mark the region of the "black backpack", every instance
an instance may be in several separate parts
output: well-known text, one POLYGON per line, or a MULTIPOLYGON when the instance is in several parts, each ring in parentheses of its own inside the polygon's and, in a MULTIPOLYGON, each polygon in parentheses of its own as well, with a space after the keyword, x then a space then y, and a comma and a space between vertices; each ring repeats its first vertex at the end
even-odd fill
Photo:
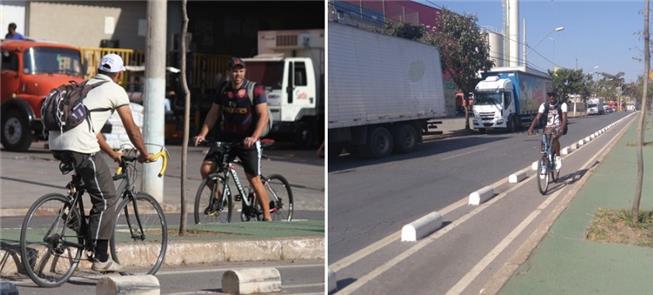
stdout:
MULTIPOLYGON (((540 119, 540 126, 541 128, 545 128, 547 123, 549 108, 549 104, 550 103, 546 102, 544 103, 545 109, 540 119)), ((563 135, 566 135, 568 130, 568 123, 566 120, 562 131, 563 135)), ((561 117, 560 119, 562 120, 562 112, 561 107, 562 103, 558 103, 556 107, 557 110, 561 117)))
MULTIPOLYGON (((246 85, 247 93, 249 99, 252 106, 253 108, 254 106, 254 90, 256 86, 256 83, 248 80, 246 85)), ((272 128, 273 123, 271 109, 270 111, 269 104, 267 110, 268 114, 268 123, 266 127, 260 137, 264 137, 267 136, 272 128)), ((230 82, 228 81, 224 81, 221 86, 220 89, 221 89, 218 95, 223 95, 230 82)))
POLYGON ((91 90, 103 84, 108 81, 102 81, 91 85, 87 85, 88 80, 80 84, 73 81, 62 85, 54 89, 46 96, 41 109, 41 120, 45 131, 59 131, 63 133, 77 126, 87 120, 91 131, 92 127, 89 118, 91 111, 105 111, 109 109, 90 110, 83 104, 83 100, 91 90))

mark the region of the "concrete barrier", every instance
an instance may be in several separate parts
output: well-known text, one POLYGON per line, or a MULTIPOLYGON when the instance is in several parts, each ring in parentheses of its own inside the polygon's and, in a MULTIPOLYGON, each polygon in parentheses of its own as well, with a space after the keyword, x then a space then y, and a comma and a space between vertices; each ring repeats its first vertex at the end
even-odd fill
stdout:
POLYGON ((474 192, 469 195, 469 205, 479 205, 483 203, 493 197, 495 194, 494 188, 491 186, 487 186, 483 188, 474 192))
POLYGON ((2 280, 1 282, 0 280, 0 294, 5 295, 18 295, 19 293, 17 289, 17 288, 13 282, 6 281, 2 280))
MULTIPOLYGON (((512 174, 508 177, 508 182, 511 183, 517 183, 521 181, 527 177, 527 174, 525 170, 521 170, 523 171, 519 171, 512 174)), ((537 170, 537 167, 536 168, 537 170)))
POLYGON ((583 145, 584 145, 585 141, 581 139, 581 141, 580 139, 577 143, 577 146, 580 147, 583 145))
POLYGON ((591 139, 588 135, 585 139, 584 137, 584 142, 587 143, 591 141, 591 139))
POLYGON ((112 276, 102 277, 96 285, 96 295, 132 294, 145 295, 156 295, 160 294, 160 287, 158 279, 152 275, 138 275, 134 276, 112 276))
POLYGON ((264 293, 281 292, 281 283, 280 272, 275 268, 246 268, 248 269, 231 270, 224 273, 222 279, 222 290, 224 293, 235 294, 249 294, 264 293))
POLYGON ((531 165, 531 170, 536 171, 537 171, 538 167, 538 161, 534 161, 531 165))
POLYGON ((596 138, 596 136, 594 133, 590 135, 590 139, 592 140, 596 138))
POLYGON ((564 147, 566 148, 561 149, 561 155, 566 155, 570 154, 570 153, 572 150, 572 148, 568 147, 564 147))
POLYGON ((403 226, 401 233, 401 242, 406 241, 413 242, 426 236, 440 228, 443 224, 443 220, 441 214, 436 211, 434 211, 426 215, 409 224, 403 226))
POLYGON ((328 272, 328 293, 330 293, 336 290, 337 288, 337 281, 335 272, 329 269, 328 272))

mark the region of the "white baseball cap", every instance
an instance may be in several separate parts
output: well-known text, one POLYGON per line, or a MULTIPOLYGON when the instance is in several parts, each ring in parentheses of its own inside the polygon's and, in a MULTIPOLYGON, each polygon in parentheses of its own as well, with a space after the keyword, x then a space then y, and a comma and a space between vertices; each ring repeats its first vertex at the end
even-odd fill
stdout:
POLYGON ((125 69, 122 58, 119 55, 111 53, 104 56, 103 56, 99 65, 98 69, 104 71, 114 73, 120 72, 125 70, 125 69))

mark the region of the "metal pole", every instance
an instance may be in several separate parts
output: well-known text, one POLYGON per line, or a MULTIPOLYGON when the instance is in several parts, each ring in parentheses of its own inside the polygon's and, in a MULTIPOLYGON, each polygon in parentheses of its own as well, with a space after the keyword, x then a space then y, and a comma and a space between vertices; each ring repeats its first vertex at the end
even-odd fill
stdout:
MULTIPOLYGON (((144 121, 144 137, 145 143, 152 144, 147 146, 149 152, 157 152, 160 148, 154 145, 164 145, 164 108, 165 86, 166 46, 166 26, 167 1, 163 0, 148 0, 147 5, 147 17, 148 29, 146 37, 145 76, 144 121)), ((158 162, 143 165, 143 191, 151 195, 159 202, 163 202, 163 178, 159 178, 157 175, 162 163, 158 162)))

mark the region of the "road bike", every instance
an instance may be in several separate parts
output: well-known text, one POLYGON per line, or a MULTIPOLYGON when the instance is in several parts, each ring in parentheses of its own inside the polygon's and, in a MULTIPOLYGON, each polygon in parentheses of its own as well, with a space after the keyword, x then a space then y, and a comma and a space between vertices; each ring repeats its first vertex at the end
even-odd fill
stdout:
MULTIPOLYGON (((232 214, 234 210, 234 201, 241 201, 241 208, 240 217, 241 221, 263 220, 263 212, 252 188, 244 188, 235 167, 241 162, 233 158, 234 148, 242 148, 242 143, 238 142, 234 143, 217 141, 208 139, 204 142, 212 145, 217 152, 213 161, 216 165, 216 170, 205 178, 201 183, 196 194, 194 206, 194 218, 195 224, 203 224, 231 222, 232 214), (230 183, 234 182, 237 192, 234 193, 230 183)), ((261 180, 268 194, 270 210, 273 220, 282 221, 291 221, 293 217, 294 205, 292 190, 289 183, 284 176, 277 174, 267 176, 261 175, 261 180)), ((264 147, 272 145, 270 141, 262 141, 264 147)))
POLYGON ((553 151, 552 144, 553 135, 542 132, 541 149, 541 156, 538 161, 537 172, 537 181, 539 190, 542 195, 546 195, 549 184, 553 182, 558 182, 560 170, 556 168, 555 160, 556 158, 555 152, 553 151))
MULTIPOLYGON (((66 282, 73 274, 82 260, 93 261, 95 244, 91 239, 90 226, 90 215, 84 206, 82 197, 85 192, 85 187, 80 176, 73 172, 72 179, 66 186, 68 194, 54 193, 43 195, 30 207, 23 221, 20 234, 20 254, 23 267, 28 276, 40 287, 56 287, 66 282)), ((137 156, 124 155, 113 178, 121 183, 117 191, 119 199, 115 208, 109 208, 105 210, 119 210, 114 226, 114 231, 109 245, 112 259, 122 265, 125 270, 122 274, 155 274, 163 263, 167 246, 167 225, 163 211, 159 203, 151 196, 142 192, 134 192, 136 169, 135 163, 137 156), (134 251, 138 252, 140 263, 121 258, 134 251)), ((163 148, 151 157, 152 161, 162 158, 162 166, 158 177, 164 176, 169 156, 166 150, 163 148)), ((67 174, 74 170, 72 164, 61 161, 59 167, 63 174, 67 174)))

